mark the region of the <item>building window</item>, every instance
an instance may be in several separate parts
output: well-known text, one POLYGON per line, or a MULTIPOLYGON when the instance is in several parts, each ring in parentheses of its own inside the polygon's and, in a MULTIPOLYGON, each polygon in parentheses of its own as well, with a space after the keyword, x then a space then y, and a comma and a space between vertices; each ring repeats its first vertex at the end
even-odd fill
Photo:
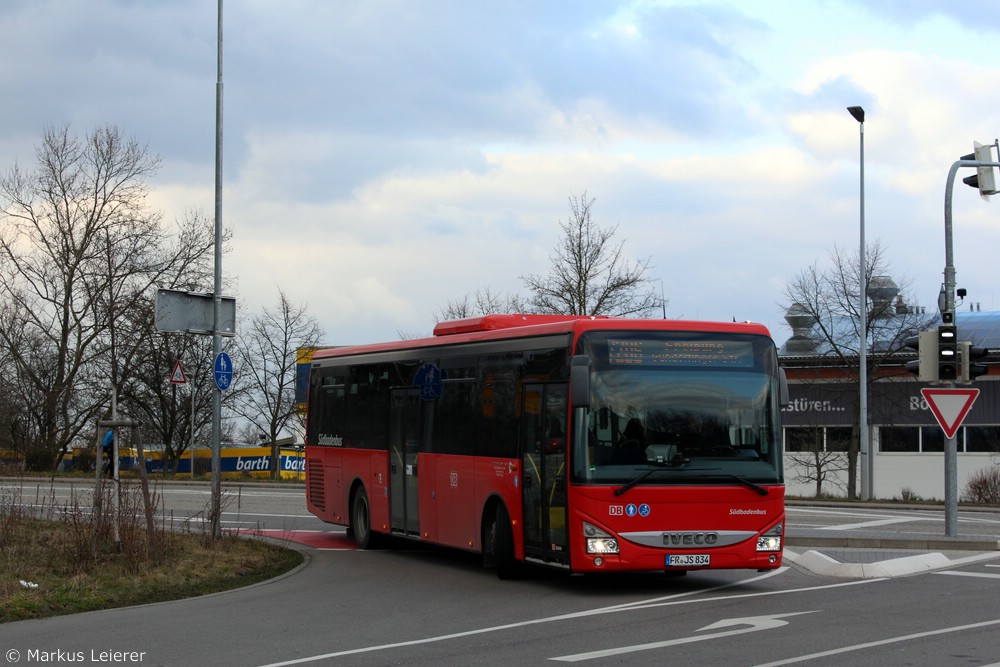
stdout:
MULTIPOLYGON (((944 452, 946 440, 942 429, 937 425, 916 426, 878 426, 878 446, 879 453, 916 453, 939 454, 944 452)), ((848 452, 855 436, 851 427, 826 427, 818 425, 806 427, 786 426, 784 430, 784 450, 789 453, 818 452, 848 452)), ((956 448, 959 453, 1000 454, 1000 425, 962 426, 956 434, 956 448)))
POLYGON ((914 453, 920 451, 920 427, 881 427, 879 430, 879 448, 881 452, 888 453, 914 453))
POLYGON ((852 429, 843 427, 830 427, 826 429, 826 451, 837 452, 848 452, 852 441, 852 429))
MULTIPOLYGON (((946 440, 942 429, 936 426, 912 427, 880 427, 879 451, 885 453, 943 453, 946 440)), ((956 435, 957 452, 969 451, 1000 451, 1000 427, 970 427, 960 429, 956 435), (963 444, 968 437, 968 443, 964 449, 963 444)))
POLYGON ((785 450, 788 452, 809 452, 822 451, 823 433, 823 427, 817 427, 813 428, 785 428, 785 450))
POLYGON ((965 434, 965 451, 971 453, 996 453, 1000 452, 1000 426, 974 426, 962 428, 965 434))
MULTIPOLYGON (((921 451, 929 453, 944 453, 945 438, 941 428, 937 426, 926 426, 921 428, 921 451)), ((962 440, 960 432, 957 436, 958 446, 958 451, 962 451, 961 442, 962 440)))
POLYGON ((818 427, 785 428, 785 448, 787 452, 848 452, 851 441, 851 428, 835 427, 818 427))

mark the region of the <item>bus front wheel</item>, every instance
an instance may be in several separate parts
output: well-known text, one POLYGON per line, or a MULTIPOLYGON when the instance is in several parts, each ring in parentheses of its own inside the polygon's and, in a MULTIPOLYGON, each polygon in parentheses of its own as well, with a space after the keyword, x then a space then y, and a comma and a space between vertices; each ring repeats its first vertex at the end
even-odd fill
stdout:
POLYGON ((498 503, 492 520, 488 523, 484 537, 484 564, 495 567, 499 578, 503 580, 515 578, 517 563, 514 556, 513 535, 509 515, 503 503, 498 503))

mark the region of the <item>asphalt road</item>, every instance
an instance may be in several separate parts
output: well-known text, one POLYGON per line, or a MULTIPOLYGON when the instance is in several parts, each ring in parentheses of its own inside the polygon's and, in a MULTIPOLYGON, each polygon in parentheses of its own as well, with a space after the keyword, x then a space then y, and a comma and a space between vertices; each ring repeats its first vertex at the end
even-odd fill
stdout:
MULTIPOLYGON (((0 664, 56 663, 78 656, 105 664, 180 665, 390 665, 549 665, 575 661, 590 664, 778 665, 997 664, 1000 658, 1000 552, 955 551, 933 568, 902 576, 860 577, 818 574, 793 562, 773 573, 707 571, 674 578, 660 574, 582 577, 540 570, 518 581, 500 581, 472 555, 430 548, 354 551, 338 529, 322 525, 304 511, 301 486, 246 486, 227 490, 226 527, 278 531, 286 535, 320 536, 328 548, 303 547, 308 563, 287 576, 257 586, 197 599, 1 625, 0 664)), ((841 528, 839 533, 901 526, 938 527, 934 511, 919 510, 789 507, 790 532, 841 528)), ((173 521, 200 521, 209 489, 171 484, 160 492, 173 521)), ((797 556, 816 551, 805 545, 788 550, 797 556)), ((962 520, 994 521, 988 513, 966 518, 962 520)), ((10 493, 6 480, 1 482, 0 491, 10 493)))

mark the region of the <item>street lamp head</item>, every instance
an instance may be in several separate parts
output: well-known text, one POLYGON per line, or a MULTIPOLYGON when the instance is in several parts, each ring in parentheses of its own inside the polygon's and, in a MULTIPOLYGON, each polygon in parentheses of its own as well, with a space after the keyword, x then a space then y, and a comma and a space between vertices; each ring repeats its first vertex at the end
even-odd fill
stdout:
POLYGON ((860 123, 864 123, 865 118, 865 114, 864 109, 860 106, 852 106, 846 108, 854 118, 854 119, 860 123))

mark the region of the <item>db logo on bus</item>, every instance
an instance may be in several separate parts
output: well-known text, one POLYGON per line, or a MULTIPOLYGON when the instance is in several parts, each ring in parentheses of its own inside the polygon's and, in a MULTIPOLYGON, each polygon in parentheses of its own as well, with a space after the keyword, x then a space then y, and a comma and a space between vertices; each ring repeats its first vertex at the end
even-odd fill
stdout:
POLYGON ((638 515, 642 517, 650 516, 651 510, 649 504, 643 503, 639 505, 631 504, 626 506, 620 505, 609 505, 609 516, 625 516, 634 517, 638 515))

